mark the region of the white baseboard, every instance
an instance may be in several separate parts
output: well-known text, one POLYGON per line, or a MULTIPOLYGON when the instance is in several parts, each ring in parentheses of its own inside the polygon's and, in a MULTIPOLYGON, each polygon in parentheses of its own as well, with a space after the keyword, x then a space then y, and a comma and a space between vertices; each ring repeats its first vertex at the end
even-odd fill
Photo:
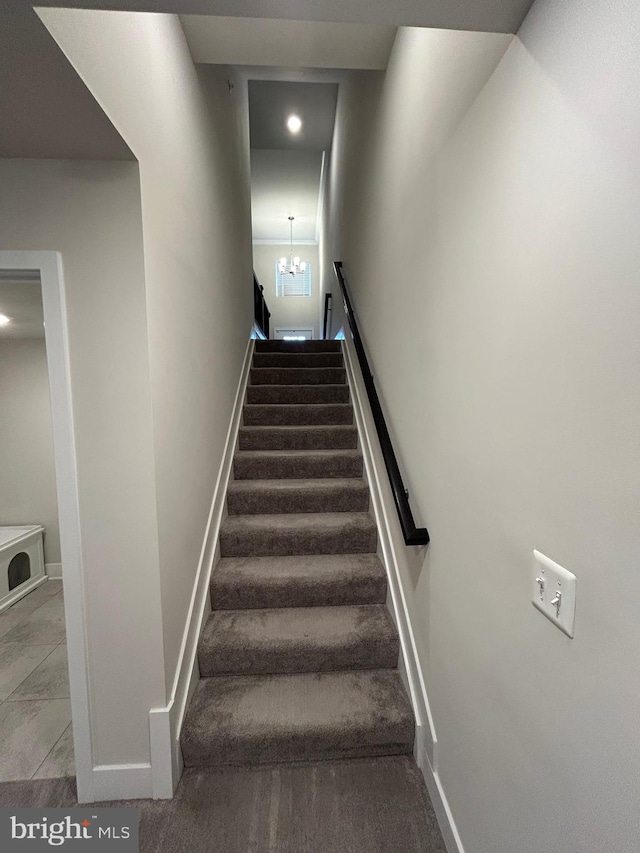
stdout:
POLYGON ((91 801, 96 802, 129 799, 141 799, 152 798, 152 773, 150 764, 124 764, 122 765, 98 765, 93 767, 91 801))
POLYGON ((389 590, 388 600, 400 639, 400 673, 411 700, 416 720, 415 759, 424 777, 447 849, 448 853, 464 853, 458 833, 437 772, 438 744, 424 679, 403 586, 397 549, 394 545, 400 538, 397 530, 395 538, 391 530, 399 526, 394 502, 386 481, 387 476, 356 353, 352 341, 343 339, 342 344, 355 419, 358 430, 366 477, 370 488, 372 510, 377 524, 381 558, 387 574, 389 590))
POLYGON ((62 579, 62 563, 45 563, 45 572, 48 577, 52 579, 62 579))
POLYGON ((418 766, 422 773, 438 822, 448 853, 464 853, 464 849, 456 826, 438 773, 434 771, 429 761, 426 750, 420 746, 419 737, 417 737, 414 755, 418 766))
POLYGON ((422 733, 423 744, 432 766, 437 768, 437 740, 423 676, 404 592, 392 530, 392 524, 398 525, 393 500, 385 500, 382 479, 387 477, 356 353, 352 341, 344 340, 342 344, 355 418, 360 440, 366 476, 370 489, 372 507, 378 530, 381 558, 386 570, 394 619, 400 638, 400 671, 410 696, 416 719, 416 725, 422 733))
POLYGON ((149 722, 152 777, 152 794, 155 799, 167 799, 172 798, 183 768, 180 744, 180 734, 186 709, 199 679, 197 660, 197 647, 200 635, 210 611, 209 588, 211 573, 219 558, 218 542, 220 525, 224 514, 227 489, 231 471, 255 341, 249 339, 234 402, 219 473, 214 491, 181 647, 176 674, 173 685, 170 700, 166 707, 151 709, 149 722))

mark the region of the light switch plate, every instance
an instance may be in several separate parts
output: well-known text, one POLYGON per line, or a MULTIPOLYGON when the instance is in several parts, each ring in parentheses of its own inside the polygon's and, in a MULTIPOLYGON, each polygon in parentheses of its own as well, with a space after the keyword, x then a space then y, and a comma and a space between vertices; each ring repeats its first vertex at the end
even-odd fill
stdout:
POLYGON ((539 610, 568 636, 573 639, 574 633, 576 589, 576 576, 538 551, 534 550, 533 555, 533 592, 532 603, 539 610))

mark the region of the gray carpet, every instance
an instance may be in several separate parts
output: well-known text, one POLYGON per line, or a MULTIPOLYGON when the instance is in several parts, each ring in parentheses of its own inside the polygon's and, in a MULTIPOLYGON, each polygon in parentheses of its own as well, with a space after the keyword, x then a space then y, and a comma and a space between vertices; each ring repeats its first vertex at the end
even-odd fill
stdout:
POLYGON ((201 676, 206 677, 224 674, 240 674, 244 675, 334 671, 373 667, 377 669, 397 667, 399 652, 398 635, 388 610, 384 603, 370 606, 296 607, 273 609, 248 609, 236 611, 215 611, 202 634, 198 657, 201 676))
POLYGON ((336 342, 312 342, 289 347, 281 341, 257 342, 227 501, 228 514, 220 527, 220 562, 213 572, 211 587, 212 613, 199 641, 198 658, 201 676, 185 718, 180 741, 186 766, 237 765, 412 754, 415 727, 412 709, 398 672, 399 638, 386 604, 387 578, 376 554, 378 535, 370 504, 341 352, 336 342))
POLYGON ((348 404, 342 403, 328 404, 288 405, 255 405, 245 404, 243 411, 244 426, 271 425, 287 425, 352 424, 353 418, 352 407, 348 404))
POLYGON ((265 425, 242 427, 239 432, 239 450, 306 450, 329 449, 355 449, 357 445, 357 431, 355 427, 344 425, 306 425, 269 426, 265 425))
MULTIPOLYGON (((132 801, 98 805, 127 805, 141 809, 141 853, 447 853, 420 773, 409 758, 395 757, 334 762, 324 762, 242 768, 194 768, 186 771, 172 801, 132 801)), ((71 779, 0 783, 0 807, 67 807, 76 805, 75 784, 71 779)))
POLYGON ((322 478, 341 478, 362 477, 363 469, 362 457, 357 450, 324 450, 307 451, 238 451, 234 459, 234 472, 237 480, 254 479, 293 479, 322 478))
POLYGON ((367 484, 361 479, 336 479, 260 480, 234 481, 229 484, 227 495, 227 507, 230 515, 265 514, 272 513, 367 512, 369 505, 369 492, 367 484))
MULTIPOLYGON (((141 852, 210 853, 446 853, 422 778, 412 758, 415 729, 413 712, 397 668, 400 640, 386 605, 387 580, 376 551, 377 531, 371 514, 339 343, 317 341, 298 344, 258 341, 228 497, 228 513, 220 532, 221 559, 211 577, 212 612, 197 649, 201 676, 186 716, 180 741, 187 768, 173 801, 135 801, 127 804, 141 809, 141 852)), ((76 803, 72 779, 0 784, 0 806, 67 806, 76 803)))
POLYGON ((386 601, 387 583, 383 567, 376 555, 364 554, 318 555, 275 557, 245 557, 221 559, 212 578, 211 593, 217 610, 344 605, 382 604, 386 601))
POLYGON ((243 556, 276 556, 321 554, 374 553, 376 549, 377 531, 374 521, 368 513, 325 512, 319 513, 300 513, 265 515, 228 516, 220 528, 220 548, 222 557, 243 556))
POLYGON ((341 404, 349 402, 349 396, 348 387, 344 384, 331 385, 327 384, 319 385, 308 385, 294 386, 286 385, 249 385, 247 389, 247 404, 277 404, 281 405, 296 404, 341 404))

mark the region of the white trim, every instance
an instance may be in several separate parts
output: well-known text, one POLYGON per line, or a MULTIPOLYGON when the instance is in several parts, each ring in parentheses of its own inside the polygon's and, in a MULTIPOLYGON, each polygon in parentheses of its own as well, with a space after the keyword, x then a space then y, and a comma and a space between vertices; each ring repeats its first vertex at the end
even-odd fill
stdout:
POLYGON ((13 595, 5 597, 0 604, 0 613, 2 613, 45 582, 48 578, 42 575, 27 581, 26 581, 13 591, 13 595))
POLYGON ((375 462, 373 449, 378 442, 373 423, 369 424, 365 412, 369 408, 363 404, 366 396, 359 366, 352 342, 345 339, 342 344, 356 422, 361 442, 365 470, 370 489, 372 506, 378 530, 381 555, 387 573, 394 614, 400 638, 401 652, 401 662, 415 714, 418 729, 422 728, 425 746, 431 765, 437 768, 437 740, 419 660, 397 558, 391 533, 391 520, 396 507, 385 505, 379 475, 386 476, 386 471, 379 472, 375 462))
MULTIPOLYGON (((16 536, 9 539, 3 538, 2 543, 2 548, 11 547, 17 545, 34 536, 35 533, 42 533, 46 531, 43 525, 22 525, 16 526, 0 527, 0 532, 5 531, 10 528, 15 529, 22 529, 24 532, 16 536)), ((39 537, 38 537, 41 545, 43 540, 39 537)))
POLYGON ((447 800, 438 772, 433 770, 428 758, 426 750, 418 748, 417 742, 414 754, 417 764, 422 773, 429 795, 448 853, 464 853, 464 849, 447 800))
POLYGON ((175 722, 176 701, 172 698, 168 705, 163 708, 151 709, 149 721, 150 731, 150 752, 153 770, 152 775, 152 798, 157 799, 172 799, 182 768, 174 749, 172 733, 175 722))
POLYGON ((290 325, 285 326, 278 326, 274 327, 274 340, 278 340, 276 336, 278 332, 289 331, 309 332, 310 336, 309 340, 313 340, 314 327, 304 326, 294 327, 290 325))
POLYGON ((47 576, 51 579, 62 579, 62 563, 45 563, 45 572, 47 576))
POLYGON ((153 797, 163 799, 172 798, 182 771, 182 757, 180 747, 180 734, 187 706, 199 679, 197 659, 197 648, 200 635, 210 611, 209 587, 212 570, 219 558, 218 551, 219 531, 225 509, 226 494, 231 472, 255 342, 251 338, 247 345, 226 438, 220 469, 215 487, 181 647, 176 673, 169 702, 166 707, 150 709, 150 736, 153 797))
POLYGON ((151 764, 96 765, 93 769, 93 781, 94 791, 93 802, 101 802, 117 800, 140 799, 146 799, 152 797, 151 764))
POLYGON ((92 755, 92 743, 87 646, 83 559, 80 518, 68 333, 63 269, 61 255, 52 251, 0 251, 0 270, 32 270, 39 274, 42 291, 47 359, 49 377, 62 561, 64 570, 66 628, 78 800, 83 803, 97 800, 92 755))
POLYGON ((266 336, 260 327, 254 322, 251 332, 250 336, 252 339, 267 340, 266 336))
POLYGON ((419 659, 391 531, 391 523, 397 523, 393 501, 385 502, 380 479, 387 476, 383 465, 377 465, 373 448, 379 449, 379 443, 370 411, 362 377, 353 342, 344 338, 342 345, 351 397, 371 499, 371 503, 378 531, 381 558, 387 574, 392 613, 400 638, 400 673, 409 694, 416 719, 416 736, 414 746, 414 755, 425 781, 447 849, 448 853, 465 853, 437 771, 437 739, 419 659))
MULTIPOLYGON (((290 245, 290 241, 286 239, 255 239, 251 241, 253 245, 267 245, 288 246, 290 245)), ((294 240, 292 245, 317 246, 319 241, 315 240, 294 240)))
POLYGON ((321 170, 318 189, 318 199, 316 215, 316 220, 315 241, 319 246, 322 223, 324 202, 326 175, 326 151, 322 152, 321 170))

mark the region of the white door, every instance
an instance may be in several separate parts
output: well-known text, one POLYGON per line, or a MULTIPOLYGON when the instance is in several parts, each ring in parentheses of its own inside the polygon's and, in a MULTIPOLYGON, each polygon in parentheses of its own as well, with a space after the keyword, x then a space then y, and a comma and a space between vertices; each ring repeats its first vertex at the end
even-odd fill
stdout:
POLYGON ((313 339, 313 328, 300 328, 298 329, 275 327, 275 340, 290 340, 294 341, 299 340, 309 340, 313 339))

